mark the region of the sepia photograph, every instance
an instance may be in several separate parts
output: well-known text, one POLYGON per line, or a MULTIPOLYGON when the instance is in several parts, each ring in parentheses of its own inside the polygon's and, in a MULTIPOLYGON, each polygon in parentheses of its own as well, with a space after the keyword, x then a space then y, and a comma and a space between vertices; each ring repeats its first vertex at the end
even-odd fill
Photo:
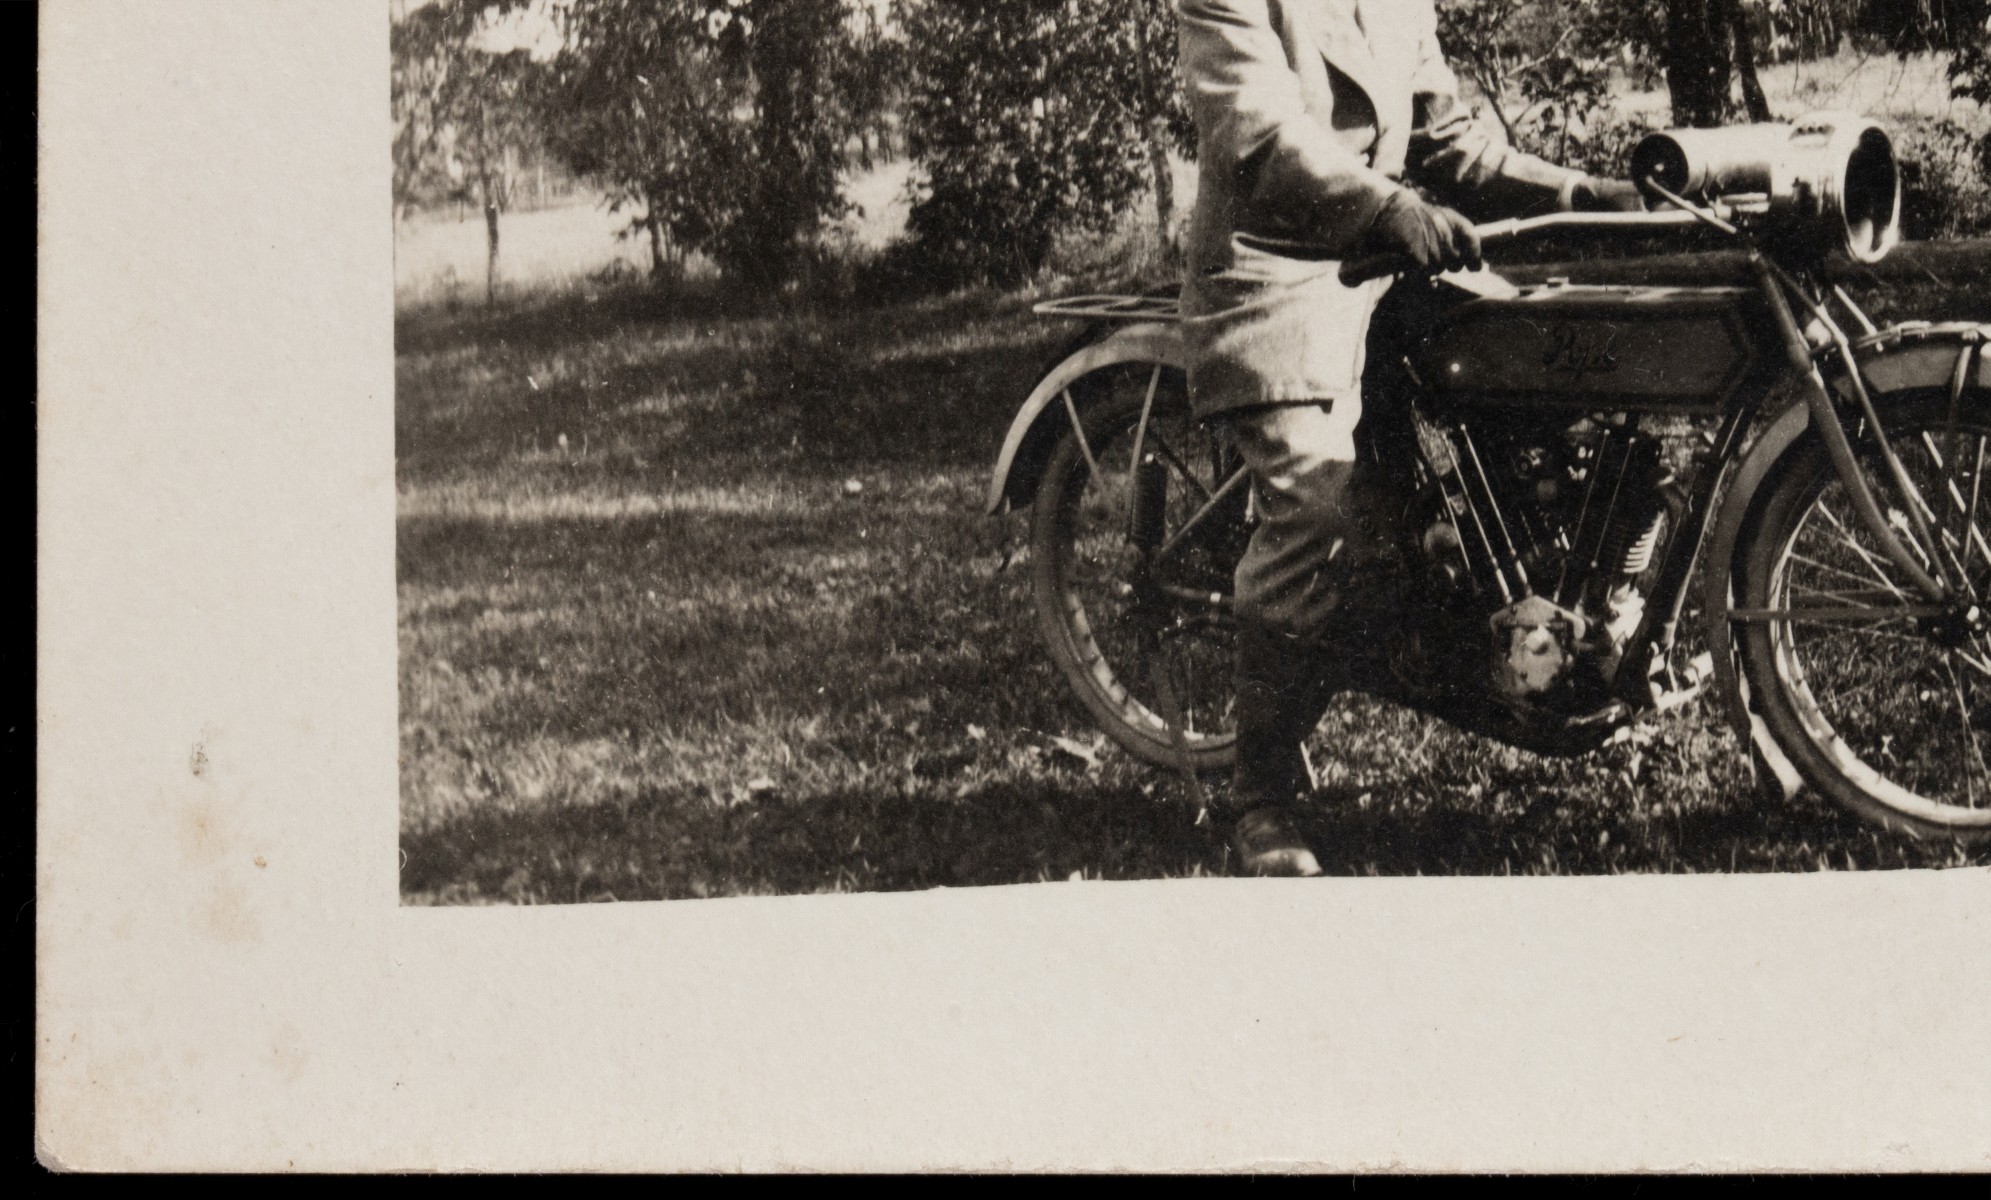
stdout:
POLYGON ((1210 876, 1805 872, 1984 866, 1991 829, 1991 549, 1984 481, 1991 398, 1991 11, 1964 0, 1161 0, 393 0, 391 23, 401 894, 405 905, 548 904, 1210 876))
POLYGON ((34 959, 35 1156, 49 1172, 1905 1172, 1991 1169, 1991 785, 1991 0, 50 0, 36 21, 36 637, 34 959))

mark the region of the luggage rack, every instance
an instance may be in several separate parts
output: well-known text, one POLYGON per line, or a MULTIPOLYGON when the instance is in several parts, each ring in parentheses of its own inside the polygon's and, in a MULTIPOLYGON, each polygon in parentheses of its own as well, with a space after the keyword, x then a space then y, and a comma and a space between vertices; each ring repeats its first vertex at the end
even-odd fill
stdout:
POLYGON ((1098 294, 1069 297, 1041 302, 1033 306, 1033 312, 1042 315, 1064 317, 1135 322, 1175 321, 1180 319, 1179 298, 1173 295, 1147 296, 1098 294))

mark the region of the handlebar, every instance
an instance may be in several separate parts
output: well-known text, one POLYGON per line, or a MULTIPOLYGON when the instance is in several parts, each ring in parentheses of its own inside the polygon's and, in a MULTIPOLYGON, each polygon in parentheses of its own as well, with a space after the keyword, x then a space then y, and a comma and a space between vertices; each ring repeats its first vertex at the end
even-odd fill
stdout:
MULTIPOLYGON (((1479 225, 1474 228, 1482 245, 1500 242, 1547 230, 1570 229, 1663 229, 1683 227, 1700 223, 1702 219, 1691 212, 1676 208, 1650 212, 1559 212, 1524 218, 1511 218, 1479 225)), ((1346 260, 1338 272, 1342 283, 1351 286, 1384 276, 1405 273, 1416 269, 1416 264, 1405 255, 1381 254, 1346 260)))

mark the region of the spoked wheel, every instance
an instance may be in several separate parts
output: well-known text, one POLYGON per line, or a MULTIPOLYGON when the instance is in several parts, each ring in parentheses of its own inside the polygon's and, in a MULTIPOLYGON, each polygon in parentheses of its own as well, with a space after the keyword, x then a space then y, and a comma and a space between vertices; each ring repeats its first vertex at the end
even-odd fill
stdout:
MULTIPOLYGON (((1934 603, 1909 583, 1862 524, 1822 445, 1811 440, 1794 449, 1757 512, 1755 532, 1747 548, 1737 615, 1744 669, 1769 731, 1803 777, 1823 794, 1890 828, 1913 835, 1974 841, 1991 834, 1991 532, 1991 393, 1966 394, 1953 415, 1946 396, 1925 397, 1888 415, 1890 442, 1919 492, 1946 571, 1963 584, 1954 600, 1934 603)), ((1889 487, 1875 489, 1899 538, 1926 558, 1933 551, 1914 538, 1904 500, 1889 487)), ((1869 479, 1885 478, 1877 455, 1870 455, 1869 479)))
POLYGON ((1231 609, 1232 574, 1248 538, 1246 477, 1233 449, 1190 416, 1182 372, 1161 364, 1133 362, 1101 368, 1078 378, 1059 401, 1069 404, 1062 438, 1051 455, 1033 508, 1031 541, 1038 624, 1052 655, 1099 727, 1130 753, 1153 765, 1211 771, 1230 765, 1235 743, 1232 713, 1235 630, 1231 609))

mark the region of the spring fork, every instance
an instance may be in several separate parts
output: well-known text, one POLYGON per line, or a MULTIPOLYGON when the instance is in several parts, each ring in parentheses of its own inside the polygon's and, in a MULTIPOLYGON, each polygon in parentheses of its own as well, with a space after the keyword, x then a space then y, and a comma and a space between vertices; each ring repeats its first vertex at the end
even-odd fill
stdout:
MULTIPOLYGON (((1828 388, 1792 312, 1784 287, 1791 280, 1753 248, 1749 259, 1783 337, 1791 367, 1806 382, 1810 412, 1858 515, 1891 561, 1931 598, 1943 598, 1951 590, 1921 566, 1889 525, 1853 451, 1828 388)), ((1828 332, 1834 336, 1867 425, 1873 433, 1881 457, 1902 496, 1915 531, 1931 548, 1930 564, 1945 575, 1941 544, 1935 541, 1921 510, 1920 497, 1888 442, 1842 330, 1815 306, 1811 306, 1828 332)), ((1803 301, 1802 290, 1794 289, 1803 301)))
MULTIPOLYGON (((1960 463, 1961 459, 1957 428, 1963 396, 1973 358, 1981 355, 1981 346, 1974 340, 1964 342, 1958 354, 1949 389, 1946 423, 1946 444, 1950 463, 1960 463)), ((1983 463, 1983 445, 1980 439, 1977 467, 1973 482, 1970 507, 1959 513, 1959 527, 1956 539, 1963 548, 1962 558, 1958 565, 1960 587, 1969 593, 1969 564, 1973 546, 1974 519, 1983 463)), ((1938 470, 1948 471, 1949 467, 1939 462, 1938 470)), ((1952 481, 1950 489, 1954 496, 1957 488, 1952 481)))

